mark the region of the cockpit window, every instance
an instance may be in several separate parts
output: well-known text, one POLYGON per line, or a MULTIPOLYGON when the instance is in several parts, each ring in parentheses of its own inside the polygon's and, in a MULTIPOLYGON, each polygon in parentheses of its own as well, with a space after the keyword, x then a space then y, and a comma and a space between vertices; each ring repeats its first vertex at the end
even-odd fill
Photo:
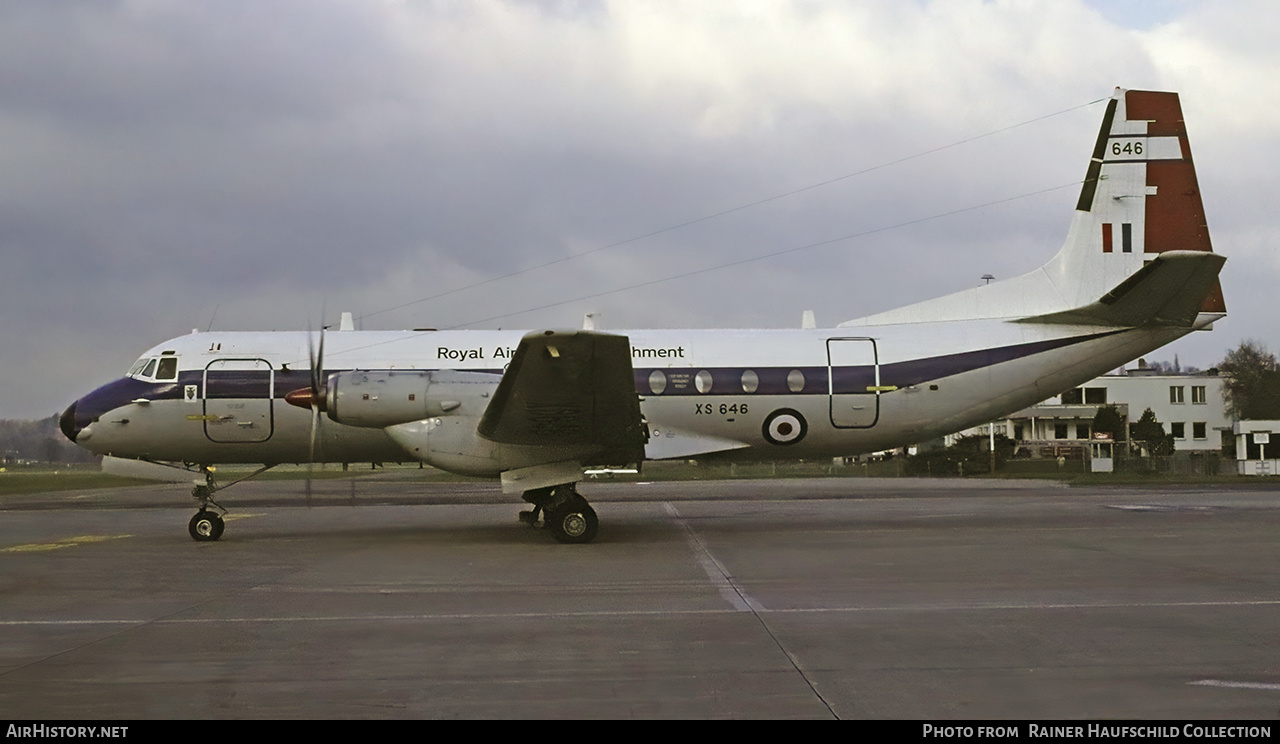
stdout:
POLYGON ((148 358, 142 358, 137 361, 130 369, 126 376, 135 377, 139 375, 149 360, 148 358))
POLYGON ((159 362, 158 368, 156 372, 156 380, 161 381, 171 381, 177 379, 178 361, 176 357, 162 357, 159 362))
POLYGON ((149 360, 145 368, 140 374, 141 377, 152 377, 154 371, 156 366, 157 360, 153 358, 149 360))

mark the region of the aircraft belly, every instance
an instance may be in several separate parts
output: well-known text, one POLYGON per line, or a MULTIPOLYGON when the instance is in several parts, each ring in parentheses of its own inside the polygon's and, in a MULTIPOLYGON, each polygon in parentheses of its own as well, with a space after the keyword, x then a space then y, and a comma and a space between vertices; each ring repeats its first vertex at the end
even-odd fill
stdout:
POLYGON ((1166 344, 1187 332, 1182 329, 1132 329, 939 379, 928 385, 914 386, 883 396, 882 419, 891 422, 883 433, 898 441, 924 441, 1004 417, 1097 377, 1134 358, 1166 344), (992 396, 990 390, 1003 391, 998 395, 992 396))
POLYGON ((579 461, 594 448, 588 447, 561 445, 516 445, 499 443, 480 437, 477 431, 478 416, 442 416, 404 424, 387 427, 386 434, 414 458, 446 471, 464 475, 492 477, 506 471, 554 463, 579 461))
MULTIPOLYGON (((177 399, 122 406, 101 416, 91 427, 92 435, 82 443, 93 452, 121 457, 208 464, 239 463, 307 463, 310 447, 310 417, 308 413, 285 406, 278 407, 273 434, 266 442, 213 442, 205 434, 205 420, 200 408, 177 399)), ((381 430, 345 427, 322 418, 315 460, 323 462, 393 462, 412 459, 381 430)))
POLYGON ((716 452, 732 451, 748 447, 747 443, 715 436, 684 431, 674 426, 665 425, 659 428, 651 429, 649 442, 645 445, 645 458, 651 460, 674 459, 686 458, 716 452))
POLYGON ((855 454, 870 437, 871 429, 837 429, 831 425, 829 395, 725 396, 646 398, 642 408, 650 429, 650 442, 645 451, 651 459, 708 457, 718 459, 751 460, 789 459, 812 456, 832 456, 844 453, 855 454))

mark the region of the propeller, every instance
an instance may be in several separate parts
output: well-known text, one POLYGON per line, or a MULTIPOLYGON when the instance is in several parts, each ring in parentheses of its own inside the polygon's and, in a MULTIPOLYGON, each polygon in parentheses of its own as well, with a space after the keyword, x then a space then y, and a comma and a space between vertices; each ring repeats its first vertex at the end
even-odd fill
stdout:
POLYGON ((320 330, 318 349, 317 350, 312 331, 308 328, 308 353, 310 372, 310 384, 308 388, 302 388, 289 392, 285 397, 286 402, 299 408, 309 408, 311 412, 311 422, 308 455, 308 468, 306 482, 306 492, 307 506, 311 507, 312 485, 312 474, 315 463, 321 412, 326 410, 327 386, 323 366, 325 331, 323 323, 320 330))
MULTIPOLYGON (((319 348, 317 352, 313 338, 313 332, 308 329, 308 349, 310 380, 309 387, 296 389, 286 394, 285 399, 287 403, 296 407, 313 410, 314 415, 327 410, 327 386, 323 371, 324 337, 324 329, 322 325, 320 333, 319 348)), ((313 445, 315 431, 313 425, 313 445)))

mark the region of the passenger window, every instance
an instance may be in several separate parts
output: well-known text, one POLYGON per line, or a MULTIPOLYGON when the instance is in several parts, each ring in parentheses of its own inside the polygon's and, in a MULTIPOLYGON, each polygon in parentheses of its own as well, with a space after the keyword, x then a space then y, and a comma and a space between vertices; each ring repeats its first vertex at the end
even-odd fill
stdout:
POLYGON ((655 369, 651 373, 648 381, 651 392, 655 395, 661 395, 667 386, 667 376, 660 370, 655 369))
POLYGON ((805 378, 803 372, 798 369, 792 369, 788 374, 786 380, 788 388, 792 393, 800 393, 803 389, 805 385, 805 378))
POLYGON ((156 366, 157 360, 153 358, 148 361, 146 366, 140 375, 141 377, 152 378, 156 366))
POLYGON ((712 389, 713 383, 713 378, 710 372, 706 370, 700 370, 695 377, 695 386, 699 393, 707 393, 712 389))
POLYGON ((177 379, 178 361, 176 357, 164 357, 160 359, 156 375, 156 379, 160 381, 172 381, 177 379))

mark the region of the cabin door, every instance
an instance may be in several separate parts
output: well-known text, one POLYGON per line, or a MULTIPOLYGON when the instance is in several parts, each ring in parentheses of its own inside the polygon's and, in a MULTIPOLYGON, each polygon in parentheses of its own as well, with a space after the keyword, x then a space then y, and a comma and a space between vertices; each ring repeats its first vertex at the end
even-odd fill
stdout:
POLYGON ((870 338, 831 338, 827 341, 828 363, 828 375, 831 424, 837 428, 870 428, 876 424, 879 417, 880 377, 876 342, 870 338))
POLYGON ((220 359, 212 362, 206 367, 203 381, 205 425, 206 436, 212 441, 222 443, 244 443, 263 442, 271 437, 273 430, 273 410, 274 372, 269 362, 262 359, 220 359))

